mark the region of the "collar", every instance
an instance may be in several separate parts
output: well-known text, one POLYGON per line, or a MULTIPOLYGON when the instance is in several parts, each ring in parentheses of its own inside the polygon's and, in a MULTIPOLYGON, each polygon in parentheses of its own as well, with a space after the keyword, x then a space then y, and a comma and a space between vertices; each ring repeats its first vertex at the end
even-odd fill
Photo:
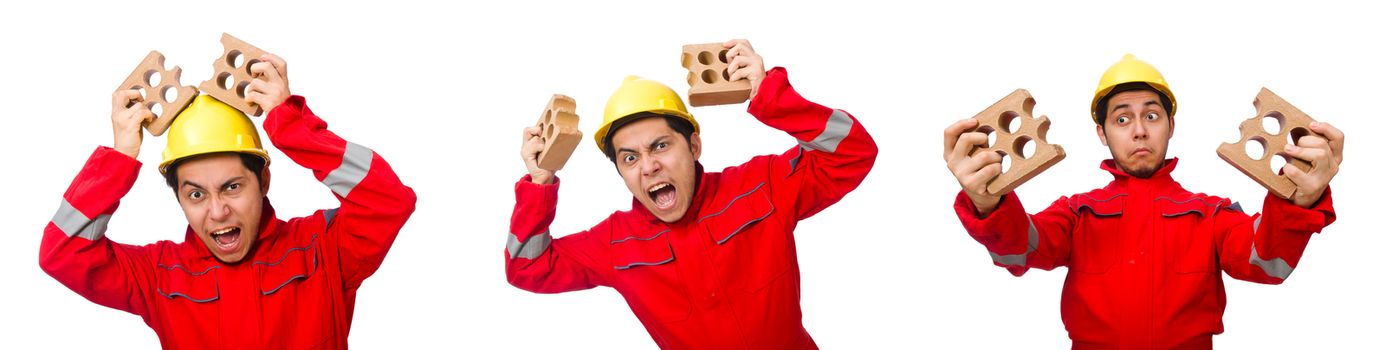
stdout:
POLYGON ((688 210, 680 220, 673 223, 665 223, 657 217, 652 214, 649 210, 632 195, 632 211, 643 220, 652 224, 666 224, 670 226, 682 226, 695 221, 706 196, 708 196, 712 186, 709 178, 709 174, 705 173, 703 167, 700 162, 695 161, 695 192, 693 196, 688 210))
MULTIPOLYGON (((275 217, 275 212, 268 198, 261 199, 263 208, 256 242, 246 257, 240 261, 243 262, 250 260, 255 256, 257 252, 267 245, 269 239, 276 234, 282 222, 275 217)), ((215 263, 220 263, 210 251, 208 247, 200 239, 192 228, 188 226, 185 233, 185 239, 183 244, 185 253, 189 256, 195 259, 204 259, 209 260, 215 263)))

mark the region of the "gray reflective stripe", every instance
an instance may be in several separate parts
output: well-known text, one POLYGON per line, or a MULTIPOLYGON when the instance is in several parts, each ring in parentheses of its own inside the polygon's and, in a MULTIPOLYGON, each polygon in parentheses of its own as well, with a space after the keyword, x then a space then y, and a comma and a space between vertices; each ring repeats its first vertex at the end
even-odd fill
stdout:
POLYGON ((674 259, 672 256, 664 260, 655 262, 634 262, 626 265, 620 266, 615 266, 614 269, 619 270, 626 270, 634 267, 641 266, 653 266, 665 264, 670 262, 674 259))
POLYGON ((1268 260, 1262 259, 1258 254, 1255 244, 1255 234, 1258 230, 1263 216, 1257 216, 1253 224, 1253 238, 1250 256, 1249 263, 1259 267, 1269 276, 1282 279, 1286 279, 1294 269, 1283 258, 1275 258, 1268 260))
POLYGON ((839 144, 848 134, 853 126, 854 122, 848 114, 843 111, 835 109, 827 121, 822 133, 818 135, 815 139, 809 142, 800 142, 800 145, 804 148, 834 153, 839 144))
POLYGON ((789 173, 793 173, 796 169, 803 155, 808 149, 801 145, 798 150, 797 154, 789 161, 791 168, 789 173))
POLYGON ((1026 252, 1018 254, 1005 255, 1001 255, 988 251, 994 262, 1006 266, 1012 266, 1021 267, 1025 266, 1028 254, 1037 250, 1039 238, 1037 230, 1032 221, 1027 216, 1027 221, 1029 221, 1028 240, 1028 244, 1026 252))
POLYGON ((1254 242, 1253 241, 1249 263, 1261 268, 1267 275, 1281 279, 1286 279, 1292 272, 1294 268, 1289 265, 1283 258, 1275 258, 1268 260, 1261 259, 1258 255, 1254 242))
POLYGON ((368 172, 373 158, 373 152, 368 148, 347 141, 346 149, 343 155, 343 160, 339 167, 328 174, 321 182, 326 185, 335 193, 342 197, 347 197, 354 187, 362 181, 368 172))
POLYGON ((1229 206, 1226 207, 1229 209, 1234 210, 1239 212, 1243 212, 1243 210, 1239 202, 1234 202, 1229 206))
POLYGON ((552 240, 550 233, 547 231, 542 234, 531 236, 523 242, 520 242, 517 236, 512 233, 508 235, 506 245, 507 251, 512 259, 516 258, 535 259, 547 250, 552 240))
POLYGON ((69 237, 75 236, 91 240, 97 240, 104 236, 111 216, 109 215, 99 215, 94 219, 89 218, 70 204, 65 198, 60 202, 60 206, 51 221, 69 237))
POLYGON ((323 216, 325 220, 324 227, 330 227, 332 222, 335 217, 338 208, 335 208, 324 211, 323 216))

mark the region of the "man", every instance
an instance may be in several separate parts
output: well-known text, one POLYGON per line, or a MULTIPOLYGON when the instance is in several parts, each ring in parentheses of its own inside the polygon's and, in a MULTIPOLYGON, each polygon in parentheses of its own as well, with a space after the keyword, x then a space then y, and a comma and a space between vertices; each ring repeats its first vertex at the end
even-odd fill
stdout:
POLYGON ((873 165, 877 150, 871 137, 852 115, 807 101, 791 87, 783 67, 764 72, 762 59, 745 39, 726 42, 730 80, 748 79, 753 89, 748 112, 766 125, 789 133, 800 142, 782 154, 755 157, 745 164, 707 173, 698 161, 702 149, 698 125, 674 90, 650 80, 629 76, 607 102, 602 126, 593 139, 612 162, 634 198, 631 210, 616 212, 587 231, 552 239, 548 228, 555 215, 559 181, 552 172, 537 168, 537 155, 542 149, 538 127, 525 128, 521 154, 529 173, 515 184, 516 200, 507 244, 506 273, 512 286, 538 293, 556 293, 608 286, 621 293, 659 347, 669 349, 812 349, 817 347, 802 325, 799 301, 799 275, 793 233, 796 223, 830 206, 859 185, 873 165))
POLYGON ((1001 156, 987 151, 968 156, 969 149, 987 142, 986 134, 964 131, 977 125, 974 119, 961 120, 945 130, 945 160, 963 188, 953 205, 966 231, 987 248, 995 264, 1019 276, 1031 268, 1050 270, 1060 266, 1069 266, 1061 303, 1061 315, 1075 349, 1211 349, 1213 335, 1223 332, 1221 318, 1226 302, 1221 271, 1239 280, 1279 285, 1297 265, 1311 234, 1319 231, 1335 220, 1329 184, 1342 160, 1343 132, 1325 123, 1315 123, 1310 129, 1324 136, 1304 136, 1285 153, 1314 165, 1307 173, 1289 165, 1282 170, 1298 187, 1289 201, 1267 194, 1260 215, 1248 216, 1235 201, 1185 190, 1170 175, 1179 159, 1164 158, 1174 129, 1177 100, 1156 68, 1128 54, 1103 74, 1091 105, 1098 138, 1113 155, 1100 166, 1116 178, 1103 188, 1059 199, 1042 212, 1028 216, 1015 193, 987 195, 986 184, 1000 173, 1001 156))
POLYGON ((400 229, 414 210, 415 193, 401 183, 388 164, 371 150, 344 140, 326 129, 326 123, 311 112, 302 97, 289 95, 286 63, 275 55, 265 55, 249 69, 263 78, 251 81, 245 97, 269 112, 263 123, 270 141, 296 163, 309 169, 340 199, 341 207, 286 221, 277 218, 265 194, 270 186, 269 158, 251 121, 237 110, 204 94, 200 96, 171 123, 160 169, 189 222, 183 243, 163 241, 141 247, 116 243, 105 236, 106 226, 120 199, 132 188, 141 164, 137 159, 142 141, 141 124, 154 116, 138 100, 140 92, 127 89, 114 94, 112 104, 114 147, 98 147, 66 192, 58 211, 45 230, 39 254, 41 267, 59 282, 97 304, 137 314, 156 332, 164 348, 208 349, 273 348, 346 348, 357 287, 378 268, 400 229))

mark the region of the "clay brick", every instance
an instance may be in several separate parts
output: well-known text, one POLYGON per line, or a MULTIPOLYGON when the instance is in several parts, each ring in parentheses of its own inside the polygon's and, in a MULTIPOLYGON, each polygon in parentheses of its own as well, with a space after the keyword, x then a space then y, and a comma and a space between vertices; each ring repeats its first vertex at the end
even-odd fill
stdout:
POLYGON ((224 32, 221 39, 224 49, 223 54, 212 63, 214 73, 212 79, 203 82, 198 86, 203 92, 249 115, 259 116, 263 113, 262 108, 245 99, 246 88, 254 77, 250 71, 250 65, 259 62, 259 57, 263 56, 266 52, 224 32), (237 60, 241 61, 241 65, 236 65, 237 60))
POLYGON ((575 100, 565 95, 555 94, 551 99, 541 115, 536 125, 541 128, 541 140, 545 145, 538 158, 538 166, 544 170, 556 171, 562 169, 582 139, 582 133, 578 128, 579 116, 575 113, 576 107, 575 100))
POLYGON ((1047 142, 1046 137, 1050 122, 1046 116, 1032 117, 1032 111, 1036 102, 1026 89, 1018 89, 975 116, 979 124, 968 132, 978 131, 988 134, 996 133, 994 144, 974 148, 969 155, 981 152, 997 152, 1010 159, 1011 164, 1008 169, 990 182, 987 189, 990 194, 1003 194, 1009 192, 1065 158, 1065 152, 1061 146, 1047 142), (1023 154, 1024 145, 1030 142, 1035 142, 1034 154, 1029 155, 1023 154), (1021 123, 1013 132, 1009 132, 1011 124, 1017 122, 1021 123))
POLYGON ((1284 154, 1285 146, 1307 135, 1323 136, 1310 130, 1309 125, 1315 120, 1263 86, 1253 101, 1257 114, 1241 123, 1239 129, 1241 136, 1239 141, 1234 143, 1224 143, 1218 147, 1217 152, 1221 158, 1268 189, 1271 193, 1281 198, 1288 198, 1295 192, 1295 185, 1288 177, 1279 174, 1281 169, 1271 169, 1271 158, 1280 155, 1287 163, 1307 172, 1312 167, 1309 163, 1284 154), (1255 158, 1247 154, 1246 143, 1255 141, 1261 144, 1264 153, 1255 158), (1276 118, 1280 126, 1278 133, 1272 134, 1263 128, 1263 118, 1276 118))
POLYGON ((139 89, 142 96, 138 101, 152 110, 157 104, 159 111, 156 115, 156 119, 143 125, 152 135, 158 136, 163 134, 168 128, 173 119, 188 105, 198 93, 197 89, 191 86, 181 86, 179 81, 182 70, 177 65, 170 69, 164 69, 164 57, 159 51, 151 51, 116 90, 139 89), (158 84, 150 84, 156 77, 158 84))
POLYGON ((687 80, 690 86, 688 97, 691 106, 701 106, 731 104, 741 103, 749 99, 751 91, 750 81, 744 79, 728 82, 728 61, 725 55, 727 50, 721 43, 683 45, 682 66, 689 70, 687 80))

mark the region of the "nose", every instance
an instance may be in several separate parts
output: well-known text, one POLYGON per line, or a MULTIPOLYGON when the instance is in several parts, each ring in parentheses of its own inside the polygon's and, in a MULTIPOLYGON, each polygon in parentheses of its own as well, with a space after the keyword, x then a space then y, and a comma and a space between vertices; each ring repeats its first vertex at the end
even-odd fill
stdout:
POLYGON ((1145 139, 1149 136, 1146 124, 1143 118, 1142 119, 1132 124, 1133 124, 1133 139, 1140 140, 1145 139))
POLYGON ((653 157, 647 156, 641 158, 641 174, 646 177, 653 176, 659 173, 662 169, 662 167, 658 161, 653 157))
POLYGON ((229 218, 231 211, 229 205, 226 200, 223 199, 219 196, 214 196, 209 200, 208 213, 208 218, 213 222, 221 222, 229 218))

